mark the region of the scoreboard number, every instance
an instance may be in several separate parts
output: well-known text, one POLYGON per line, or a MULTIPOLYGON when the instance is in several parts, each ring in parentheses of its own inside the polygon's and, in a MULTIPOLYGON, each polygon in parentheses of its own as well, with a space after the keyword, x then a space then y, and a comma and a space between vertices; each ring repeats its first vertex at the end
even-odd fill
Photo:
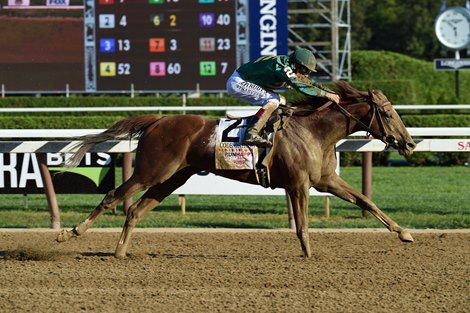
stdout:
POLYGON ((181 72, 181 67, 180 63, 169 63, 167 70, 167 73, 170 75, 179 75, 181 72))
POLYGON ((160 26, 160 25, 164 20, 164 15, 162 14, 159 14, 155 15, 151 15, 150 18, 151 23, 155 26, 160 26))
POLYGON ((100 14, 99 17, 99 28, 106 29, 115 28, 115 16, 112 14, 100 14))
POLYGON ((199 16, 199 23, 200 27, 212 27, 214 26, 215 18, 215 14, 213 13, 200 13, 199 16))
POLYGON ((164 52, 165 50, 165 38, 150 38, 149 41, 149 51, 152 52, 164 52))
POLYGON ((216 74, 216 62, 214 61, 201 61, 200 64, 200 76, 215 76, 216 74))
POLYGON ((129 63, 119 63, 118 66, 118 72, 117 70, 118 75, 130 75, 131 73, 130 71, 131 67, 129 63))
POLYGON ((230 39, 226 38, 221 38, 217 39, 217 50, 230 50, 231 46, 230 41, 230 39))
POLYGON ((229 62, 222 62, 220 63, 221 67, 221 73, 223 74, 227 73, 228 63, 229 62))
POLYGON ((125 27, 127 26, 127 19, 126 15, 123 15, 120 20, 119 23, 120 26, 125 27))
POLYGON ((177 25, 176 20, 176 18, 177 20, 176 15, 173 14, 169 16, 170 24, 171 27, 176 27, 177 25))
POLYGON ((178 43, 176 39, 172 38, 171 40, 170 38, 170 50, 172 51, 176 51, 178 48, 178 43))
POLYGON ((208 52, 215 51, 215 38, 213 37, 201 37, 199 41, 199 50, 202 52, 208 52))
POLYGON ((150 62, 150 76, 157 76, 157 77, 166 75, 166 66, 165 62, 150 62))
POLYGON ((217 24, 220 25, 226 26, 230 25, 230 23, 231 19, 229 14, 220 14, 217 19, 217 24))
POLYGON ((121 51, 130 51, 131 49, 131 43, 129 39, 119 39, 118 41, 117 39, 118 46, 118 50, 121 51))
POLYGON ((116 63, 114 62, 104 62, 100 63, 100 76, 107 77, 117 76, 116 75, 116 63))
POLYGON ((115 40, 112 38, 101 38, 99 42, 99 52, 104 53, 111 53, 115 52, 115 40))

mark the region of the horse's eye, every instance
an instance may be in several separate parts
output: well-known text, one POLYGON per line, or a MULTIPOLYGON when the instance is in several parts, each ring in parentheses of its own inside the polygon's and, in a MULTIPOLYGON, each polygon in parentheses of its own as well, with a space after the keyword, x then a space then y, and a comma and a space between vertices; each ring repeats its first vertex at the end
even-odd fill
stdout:
POLYGON ((391 114, 389 112, 385 111, 381 111, 380 113, 381 117, 385 120, 383 121, 389 122, 391 119, 391 114))

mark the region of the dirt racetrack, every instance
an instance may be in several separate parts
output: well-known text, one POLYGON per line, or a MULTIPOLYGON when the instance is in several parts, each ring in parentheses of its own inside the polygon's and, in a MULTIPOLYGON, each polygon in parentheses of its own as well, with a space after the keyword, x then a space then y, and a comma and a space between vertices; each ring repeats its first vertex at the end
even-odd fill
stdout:
POLYGON ((54 242, 57 231, 31 230, 0 230, 0 312, 266 312, 470 312, 470 233, 466 231, 453 231, 413 232, 415 244, 402 244, 394 234, 383 231, 311 231, 313 258, 307 259, 300 256, 300 246, 293 231, 241 231, 171 230, 139 230, 134 234, 128 258, 123 260, 115 259, 113 253, 119 234, 118 230, 92 230, 80 238, 61 244, 54 242))

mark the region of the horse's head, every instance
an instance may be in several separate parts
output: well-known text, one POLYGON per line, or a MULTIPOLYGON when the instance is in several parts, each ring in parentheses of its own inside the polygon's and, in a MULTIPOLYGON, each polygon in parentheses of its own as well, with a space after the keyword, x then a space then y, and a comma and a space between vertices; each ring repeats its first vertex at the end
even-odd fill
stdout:
POLYGON ((408 132, 400 117, 382 91, 378 90, 369 91, 369 93, 357 90, 348 83, 344 81, 336 81, 336 86, 341 99, 341 104, 332 105, 331 101, 318 102, 317 98, 308 98, 292 103, 295 108, 294 115, 308 116, 314 112, 319 112, 328 107, 338 110, 350 120, 355 120, 354 129, 350 129, 347 125, 347 134, 359 130, 364 130, 376 138, 381 140, 388 146, 395 148, 401 155, 411 155, 416 145, 408 132), (351 105, 359 105, 360 111, 351 112, 351 105))
POLYGON ((377 139, 381 140, 388 146, 395 148, 401 155, 411 155, 416 146, 399 115, 393 107, 391 103, 383 93, 381 90, 371 90, 369 93, 371 104, 373 108, 373 112, 371 124, 371 128, 375 131, 377 139))

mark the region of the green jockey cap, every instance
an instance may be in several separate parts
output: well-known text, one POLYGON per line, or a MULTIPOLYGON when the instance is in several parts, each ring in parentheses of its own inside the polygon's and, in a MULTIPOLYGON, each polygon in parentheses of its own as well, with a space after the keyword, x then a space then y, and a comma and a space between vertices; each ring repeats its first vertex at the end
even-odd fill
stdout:
POLYGON ((296 48, 296 49, 290 56, 292 61, 301 65, 313 72, 316 72, 316 59, 312 52, 310 50, 303 48, 296 48))

